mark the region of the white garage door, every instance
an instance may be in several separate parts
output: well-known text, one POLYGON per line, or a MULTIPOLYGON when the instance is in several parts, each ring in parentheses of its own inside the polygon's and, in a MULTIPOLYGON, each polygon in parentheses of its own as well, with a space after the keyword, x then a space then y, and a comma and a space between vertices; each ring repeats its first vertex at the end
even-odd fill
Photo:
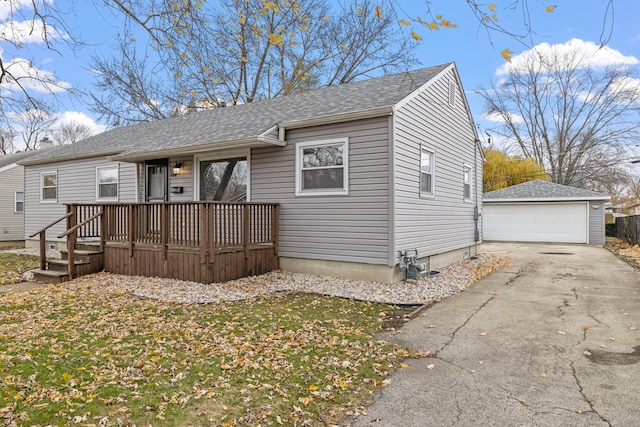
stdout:
POLYGON ((587 243, 587 221, 588 207, 587 203, 556 203, 484 204, 482 213, 483 227, 483 240, 508 241, 541 242, 587 243))

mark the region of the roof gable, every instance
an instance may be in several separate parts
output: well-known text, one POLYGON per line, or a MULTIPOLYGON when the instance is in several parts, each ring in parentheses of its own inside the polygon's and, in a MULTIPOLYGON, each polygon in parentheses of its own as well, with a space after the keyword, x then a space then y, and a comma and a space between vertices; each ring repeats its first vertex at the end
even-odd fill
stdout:
POLYGON ((516 201, 538 201, 561 200, 607 200, 611 197, 604 194, 592 191, 559 184, 540 180, 535 180, 488 192, 483 194, 483 202, 516 201))

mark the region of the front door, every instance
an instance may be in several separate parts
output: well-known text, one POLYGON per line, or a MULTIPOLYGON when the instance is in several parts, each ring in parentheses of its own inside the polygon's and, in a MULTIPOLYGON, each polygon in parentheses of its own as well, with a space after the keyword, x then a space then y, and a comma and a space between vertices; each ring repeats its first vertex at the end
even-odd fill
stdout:
MULTIPOLYGON (((164 202, 168 200, 168 159, 161 159, 146 162, 146 191, 145 200, 149 202, 164 202)), ((147 224, 142 225, 150 237, 158 238, 160 230, 160 211, 159 206, 155 205, 146 206, 146 214, 144 215, 147 224)))
POLYGON ((167 201, 168 187, 168 159, 161 159, 163 160, 149 161, 146 164, 146 194, 145 201, 167 201))

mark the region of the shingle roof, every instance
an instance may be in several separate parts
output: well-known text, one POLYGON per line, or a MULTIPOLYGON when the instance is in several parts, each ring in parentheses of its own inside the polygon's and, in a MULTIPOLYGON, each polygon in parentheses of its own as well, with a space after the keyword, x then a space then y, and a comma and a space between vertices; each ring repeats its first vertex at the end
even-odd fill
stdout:
POLYGON ((10 154, 0 156, 0 168, 16 163, 20 161, 25 160, 38 154, 42 153, 42 151, 26 151, 22 152, 10 154))
POLYGON ((152 153, 184 148, 196 148, 200 146, 259 137, 279 123, 340 115, 393 106, 419 88, 452 64, 448 63, 433 67, 319 89, 311 90, 288 96, 194 113, 183 116, 169 118, 158 121, 113 129, 74 144, 61 147, 49 153, 29 159, 27 164, 68 157, 78 157, 121 153, 114 158, 134 158, 152 153))
POLYGON ((604 194, 592 191, 559 184, 540 180, 535 180, 515 185, 505 188, 484 193, 483 198, 483 202, 503 201, 528 200, 534 201, 553 200, 608 200, 610 197, 604 194))

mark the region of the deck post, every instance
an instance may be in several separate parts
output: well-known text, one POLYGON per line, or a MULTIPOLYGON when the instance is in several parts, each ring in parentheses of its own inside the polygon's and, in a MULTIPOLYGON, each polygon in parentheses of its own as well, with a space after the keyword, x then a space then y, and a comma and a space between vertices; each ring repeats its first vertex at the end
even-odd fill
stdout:
POLYGON ((243 207, 244 208, 243 217, 243 245, 245 261, 249 258, 249 244, 250 238, 249 240, 250 229, 249 224, 250 206, 245 203, 243 207))
POLYGON ((276 257, 278 254, 278 244, 279 240, 278 236, 279 232, 279 204, 272 205, 271 214, 271 237, 273 244, 276 257))
POLYGON ((136 221, 134 219, 137 214, 137 210, 133 204, 129 204, 127 208, 128 212, 128 233, 127 240, 129 251, 129 256, 132 257, 134 256, 134 229, 136 221))
POLYGON ((40 233, 40 269, 42 270, 46 270, 47 263, 46 260, 46 229, 43 229, 40 233))
POLYGON ((168 241, 169 231, 169 204, 165 203, 160 204, 160 236, 162 248, 162 252, 163 260, 167 260, 168 241))
POLYGON ((209 213, 208 215, 209 207, 209 203, 204 203, 200 205, 200 231, 199 235, 200 241, 200 264, 207 264, 207 243, 209 239, 208 236, 208 223, 209 213))
POLYGON ((105 248, 108 229, 107 228, 107 223, 106 214, 107 210, 105 205, 101 205, 100 208, 101 212, 100 223, 100 251, 104 251, 105 248))
MULTIPOLYGON (((71 281, 75 276, 75 246, 76 240, 77 230, 67 235, 68 267, 68 274, 71 281)), ((77 210, 78 206, 75 204, 67 205, 67 211, 72 214, 67 218, 67 231, 77 225, 77 210)))

